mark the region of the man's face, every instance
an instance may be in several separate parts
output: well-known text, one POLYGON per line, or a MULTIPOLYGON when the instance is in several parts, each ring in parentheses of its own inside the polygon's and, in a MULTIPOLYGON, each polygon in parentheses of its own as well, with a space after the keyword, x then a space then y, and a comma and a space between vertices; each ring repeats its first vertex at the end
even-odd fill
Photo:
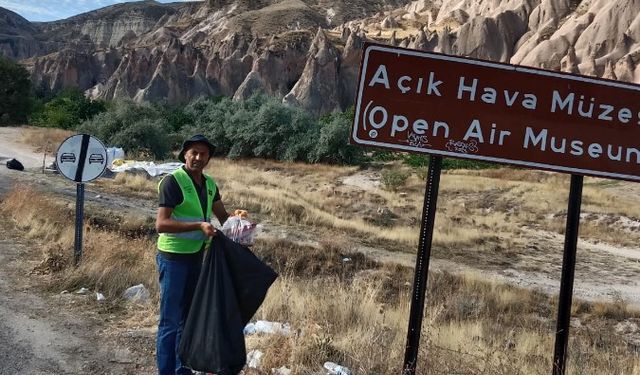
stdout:
POLYGON ((189 148, 184 154, 186 166, 187 170, 194 171, 199 171, 201 172, 208 163, 210 156, 209 151, 210 151, 207 145, 203 143, 193 143, 189 148))

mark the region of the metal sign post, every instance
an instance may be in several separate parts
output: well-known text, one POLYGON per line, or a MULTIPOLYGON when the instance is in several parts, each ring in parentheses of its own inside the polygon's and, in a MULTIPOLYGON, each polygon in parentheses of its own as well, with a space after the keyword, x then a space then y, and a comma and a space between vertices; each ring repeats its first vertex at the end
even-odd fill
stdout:
POLYGON ((74 247, 74 264, 77 266, 81 260, 82 254, 83 228, 83 214, 85 182, 91 181, 99 177, 103 173, 106 168, 107 162, 107 152, 105 147, 98 139, 86 134, 79 134, 67 138, 58 148, 56 155, 56 165, 61 174, 72 181, 76 182, 76 213, 74 247))
POLYGON ((571 190, 566 234, 553 374, 564 374, 568 338, 583 175, 634 181, 640 181, 640 147, 637 142, 640 132, 640 86, 633 84, 429 52, 412 50, 372 43, 364 43, 356 96, 354 121, 350 137, 351 144, 432 155, 417 259, 403 373, 412 375, 415 371, 423 310, 439 177, 441 157, 454 157, 572 174, 571 190))
POLYGON ((84 215, 83 216, 84 196, 84 183, 76 183, 76 207, 75 228, 74 251, 74 265, 78 265, 81 259, 82 255, 83 229, 84 215))
POLYGON ((582 193, 583 181, 583 176, 573 175, 571 177, 569 200, 565 233, 564 254, 561 281, 555 346, 553 366, 553 375, 565 375, 566 351, 569 337, 570 319, 577 246, 582 193))
POLYGON ((436 156, 430 156, 429 168, 422 215, 422 219, 418 251, 418 255, 416 259, 414 282, 414 286, 410 311, 409 323, 403 370, 403 375, 413 375, 415 374, 424 308, 429 265, 432 243, 432 239, 434 226, 439 185, 442 161, 442 157, 436 156))

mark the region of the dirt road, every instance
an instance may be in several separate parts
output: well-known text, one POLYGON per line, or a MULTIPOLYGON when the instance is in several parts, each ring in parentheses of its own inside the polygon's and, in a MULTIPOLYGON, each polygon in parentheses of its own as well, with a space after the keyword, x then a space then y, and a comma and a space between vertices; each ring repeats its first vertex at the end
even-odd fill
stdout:
MULTIPOLYGON (((21 236, 5 218, 0 217, 0 375, 19 374, 39 375, 44 374, 123 374, 138 373, 134 365, 118 363, 116 349, 104 341, 99 334, 101 324, 66 308, 65 303, 54 296, 38 292, 42 287, 35 277, 26 277, 37 264, 39 253, 21 241, 21 236)), ((22 129, 16 128, 0 128, 0 196, 16 183, 34 183, 33 176, 26 178, 26 173, 7 169, 3 164, 7 159, 16 158, 28 169, 39 168, 42 162, 41 156, 31 151, 29 147, 19 143, 22 129)))
POLYGON ((23 130, 20 128, 0 127, 0 164, 5 164, 4 162, 9 159, 16 158, 27 168, 36 168, 42 166, 42 155, 39 155, 31 150, 28 146, 24 145, 20 142, 22 138, 23 130))
POLYGON ((114 348, 100 339, 97 330, 100 324, 77 313, 66 309, 62 299, 57 300, 52 296, 38 293, 38 285, 34 278, 25 278, 34 266, 34 251, 18 240, 20 234, 3 220, 0 224, 0 374, 27 374, 31 375, 50 374, 129 374, 136 373, 130 364, 119 363, 114 348))

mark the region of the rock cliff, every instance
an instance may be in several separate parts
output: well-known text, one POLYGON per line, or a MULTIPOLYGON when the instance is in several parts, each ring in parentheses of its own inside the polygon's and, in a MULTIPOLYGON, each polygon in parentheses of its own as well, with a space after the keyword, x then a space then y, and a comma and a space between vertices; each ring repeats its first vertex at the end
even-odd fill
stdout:
POLYGON ((362 45, 367 40, 408 48, 452 54, 640 83, 640 0, 241 0, 210 0, 202 2, 183 2, 167 4, 145 1, 115 5, 55 22, 31 23, 14 13, 0 8, 0 54, 25 64, 36 83, 56 90, 66 86, 77 86, 96 98, 130 97, 136 100, 162 100, 172 103, 186 102, 200 96, 227 95, 241 101, 258 92, 274 95, 293 105, 302 106, 317 114, 348 108, 353 102, 362 45))

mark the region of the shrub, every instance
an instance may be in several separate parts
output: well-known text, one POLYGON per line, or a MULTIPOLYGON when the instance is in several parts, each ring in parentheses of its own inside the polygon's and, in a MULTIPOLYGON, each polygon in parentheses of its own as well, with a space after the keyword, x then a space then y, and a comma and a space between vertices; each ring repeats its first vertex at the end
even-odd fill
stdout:
POLYGON ((321 122, 320 133, 316 143, 315 149, 313 154, 309 161, 317 162, 355 164, 362 161, 364 153, 364 148, 349 144, 349 139, 351 127, 351 120, 348 116, 348 113, 335 113, 321 122))
POLYGON ((401 154, 389 151, 374 150, 370 155, 370 158, 375 161, 384 162, 392 161, 397 160, 401 157, 401 154))
POLYGON ((98 100, 91 100, 85 97, 83 93, 77 88, 69 88, 63 90, 56 95, 42 106, 39 112, 34 115, 34 123, 39 126, 60 128, 69 130, 74 129, 84 121, 91 119, 97 114, 105 111, 106 107, 105 102, 98 100))
POLYGON ((147 151, 157 158, 162 158, 166 156, 170 148, 170 128, 167 120, 160 109, 150 104, 137 104, 129 100, 120 100, 113 103, 107 112, 100 113, 90 120, 83 123, 78 129, 83 132, 94 135, 105 142, 110 146, 122 147, 128 153, 138 153, 147 151))
POLYGON ((461 159, 449 158, 443 158, 442 169, 472 169, 476 170, 481 169, 487 169, 496 168, 500 165, 495 163, 490 163, 472 160, 461 159))
POLYGON ((252 156, 291 161, 298 160, 305 160, 313 146, 313 138, 317 131, 317 125, 313 119, 303 111, 286 106, 275 99, 257 96, 244 103, 240 107, 225 126, 227 136, 232 146, 229 153, 229 158, 252 156))
POLYGON ((111 143, 119 146, 131 153, 141 153, 145 154, 149 152, 157 159, 163 158, 168 154, 169 148, 169 140, 165 131, 168 126, 166 120, 160 119, 153 120, 151 119, 143 119, 132 124, 116 134, 110 140, 111 143))
MULTIPOLYGON (((452 158, 443 158, 442 167, 443 170, 452 169, 475 169, 473 170, 496 168, 500 165, 494 163, 490 163, 472 160, 452 158)), ((425 155, 411 154, 407 154, 402 157, 404 163, 409 166, 416 169, 426 169, 429 165, 429 156, 425 155)))
POLYGON ((424 155, 413 154, 409 153, 410 154, 405 154, 403 157, 403 162, 407 165, 413 168, 419 168, 428 166, 429 162, 429 157, 424 155))
POLYGON ((239 107, 237 103, 228 98, 220 97, 209 99, 198 99, 186 106, 184 111, 194 119, 194 124, 183 128, 181 132, 184 139, 199 133, 203 134, 216 146, 216 155, 227 155, 231 148, 232 144, 227 135, 225 127, 230 121, 232 115, 236 112, 239 107))
POLYGON ((300 109, 294 109, 292 119, 291 133, 285 149, 283 160, 312 162, 311 157, 318 142, 318 134, 320 133, 319 124, 306 112, 300 109))
POLYGON ((168 107, 160 107, 160 112, 163 112, 163 117, 167 120, 168 128, 172 130, 173 132, 177 132, 184 128, 194 125, 195 121, 194 114, 185 107, 181 106, 172 106, 168 107))
POLYGON ((216 153, 226 155, 231 158, 250 157, 258 157, 292 161, 343 163, 353 163, 359 160, 362 150, 347 143, 350 126, 349 113, 337 113, 326 116, 319 122, 304 110, 282 104, 279 100, 262 95, 255 95, 243 102, 235 102, 228 98, 200 99, 188 105, 185 110, 195 121, 194 125, 183 129, 182 133, 185 137, 196 132, 200 132, 207 136, 216 147, 216 153))
POLYGON ((116 101, 109 105, 107 111, 83 123, 78 129, 93 134, 111 145, 122 147, 128 152, 149 150, 155 157, 163 157, 169 150, 179 148, 183 140, 195 134, 203 134, 216 146, 216 155, 225 155, 230 158, 257 157, 293 161, 340 163, 357 163, 362 160, 363 149, 348 144, 351 119, 353 115, 350 111, 330 114, 318 121, 303 109, 287 106, 277 99, 262 95, 254 95, 244 102, 238 102, 222 97, 198 99, 183 107, 146 104, 137 104, 129 100, 116 101))
POLYGON ((32 84, 28 72, 24 67, 5 58, 0 55, 0 123, 5 124, 13 124, 26 123, 33 105, 33 101, 32 84))
POLYGON ((394 169, 386 170, 382 171, 381 176, 381 181, 383 188, 387 190, 396 191, 400 188, 404 186, 408 177, 409 177, 409 173, 401 171, 394 169))

